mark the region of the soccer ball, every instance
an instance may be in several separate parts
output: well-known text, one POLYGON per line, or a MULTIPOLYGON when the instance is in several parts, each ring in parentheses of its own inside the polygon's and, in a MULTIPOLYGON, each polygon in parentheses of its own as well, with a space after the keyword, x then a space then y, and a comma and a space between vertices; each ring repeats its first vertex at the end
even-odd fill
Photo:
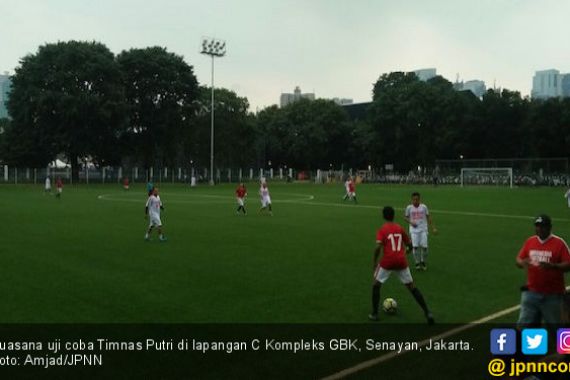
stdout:
POLYGON ((385 313, 386 312, 388 314, 395 314, 397 311, 397 303, 395 299, 391 298, 386 298, 383 302, 382 306, 385 313))

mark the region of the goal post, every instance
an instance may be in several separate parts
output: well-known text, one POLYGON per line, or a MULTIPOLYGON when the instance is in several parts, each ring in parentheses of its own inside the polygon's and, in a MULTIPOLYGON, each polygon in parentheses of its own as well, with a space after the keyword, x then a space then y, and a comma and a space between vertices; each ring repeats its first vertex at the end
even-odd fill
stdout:
POLYGON ((469 184, 496 185, 507 185, 511 188, 513 188, 513 172, 512 167, 503 167, 501 168, 461 168, 460 182, 462 187, 469 184))

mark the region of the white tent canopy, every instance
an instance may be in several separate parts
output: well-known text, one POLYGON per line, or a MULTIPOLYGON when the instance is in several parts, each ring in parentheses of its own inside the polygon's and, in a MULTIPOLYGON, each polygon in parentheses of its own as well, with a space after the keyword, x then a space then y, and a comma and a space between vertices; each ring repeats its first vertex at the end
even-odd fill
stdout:
POLYGON ((59 159, 55 159, 57 160, 51 162, 48 166, 51 168, 67 168, 71 166, 67 163, 59 159))

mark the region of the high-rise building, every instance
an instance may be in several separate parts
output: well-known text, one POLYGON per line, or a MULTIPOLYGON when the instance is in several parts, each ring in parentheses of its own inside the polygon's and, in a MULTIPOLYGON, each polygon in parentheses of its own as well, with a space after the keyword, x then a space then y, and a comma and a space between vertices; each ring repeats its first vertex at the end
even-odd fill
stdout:
POLYGON ((300 87, 296 86, 294 90, 294 93, 282 93, 280 97, 280 107, 284 107, 299 100, 304 98, 307 99, 311 100, 315 100, 315 94, 313 93, 302 93, 300 87))
POLYGON ((6 105, 11 87, 11 81, 10 77, 6 71, 4 74, 0 74, 0 118, 8 118, 8 113, 6 105))
POLYGON ((436 70, 435 68, 425 68, 427 69, 422 69, 414 70, 413 73, 415 73, 418 78, 422 81, 426 81, 436 76, 437 75, 436 70))
POLYGON ((562 91, 562 79, 563 75, 560 75, 560 71, 553 69, 548 70, 536 71, 533 80, 533 84, 531 94, 532 98, 544 99, 554 97, 558 97, 563 96, 562 91))
POLYGON ((561 86, 562 96, 565 97, 570 97, 570 74, 562 74, 561 77, 562 77, 561 82, 561 86))
POLYGON ((464 81, 454 83, 454 88, 458 91, 470 91, 476 96, 480 98, 485 94, 486 90, 486 86, 484 81, 478 80, 470 80, 463 82, 464 81))

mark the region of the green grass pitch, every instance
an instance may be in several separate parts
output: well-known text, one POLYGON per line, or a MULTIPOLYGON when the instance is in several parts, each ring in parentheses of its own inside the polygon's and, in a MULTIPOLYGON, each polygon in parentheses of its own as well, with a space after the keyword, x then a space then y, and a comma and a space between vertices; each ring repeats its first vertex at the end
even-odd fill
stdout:
MULTIPOLYGON (((162 216, 168 243, 159 243, 156 234, 149 243, 143 240, 147 222, 144 218, 145 192, 143 185, 134 185, 127 193, 118 185, 66 186, 61 199, 45 194, 40 186, 22 185, 0 185, 0 203, 5 219, 0 236, 1 295, 1 322, 259 322, 366 323, 370 307, 370 290, 376 229, 381 225, 380 207, 386 205, 397 207, 397 222, 403 223, 402 214, 412 191, 418 190, 430 210, 440 234, 431 236, 428 272, 412 272, 438 322, 461 323, 471 321, 519 303, 519 286, 524 283, 525 273, 514 266, 514 258, 525 239, 533 233, 532 216, 545 211, 553 217, 555 233, 569 240, 570 216, 561 188, 518 189, 479 187, 454 187, 363 185, 357 187, 359 205, 342 202, 343 185, 270 184, 275 216, 258 216, 257 184, 248 185, 248 216, 235 215, 234 185, 203 186, 193 189, 182 185, 164 184, 159 188, 166 209, 162 216)), ((382 298, 394 297, 400 305, 397 316, 382 315, 381 323, 423 323, 423 315, 406 289, 394 277, 382 288, 382 298)))

